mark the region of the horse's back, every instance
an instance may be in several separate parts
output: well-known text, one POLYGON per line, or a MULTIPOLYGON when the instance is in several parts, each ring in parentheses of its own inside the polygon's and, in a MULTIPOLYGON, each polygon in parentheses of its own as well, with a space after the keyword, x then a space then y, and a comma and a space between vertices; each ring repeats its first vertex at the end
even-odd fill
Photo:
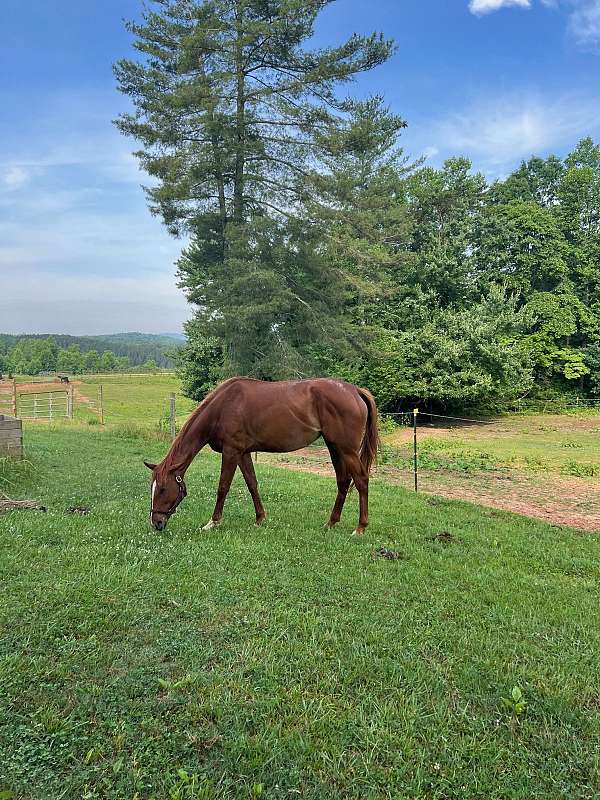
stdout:
POLYGON ((357 413, 361 416, 366 413, 366 407, 356 386, 345 381, 331 378, 320 378, 277 381, 265 381, 252 378, 240 377, 229 379, 226 384, 240 399, 252 404, 256 402, 270 406, 285 403, 293 407, 300 405, 307 408, 314 404, 323 405, 334 408, 343 413, 357 413))
POLYGON ((322 434, 328 442, 355 447, 362 437, 367 417, 367 408, 355 386, 340 380, 324 378, 284 381, 264 381, 241 377, 232 379, 222 384, 223 390, 215 392, 215 405, 222 405, 222 426, 230 432, 255 443, 258 449, 285 452, 307 446, 322 434))

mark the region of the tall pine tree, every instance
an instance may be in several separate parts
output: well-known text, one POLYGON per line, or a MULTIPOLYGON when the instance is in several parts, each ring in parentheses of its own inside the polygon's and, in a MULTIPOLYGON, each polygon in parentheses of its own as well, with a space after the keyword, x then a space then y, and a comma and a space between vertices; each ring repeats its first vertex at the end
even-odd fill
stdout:
POLYGON ((319 133, 342 123, 346 111, 336 92, 357 74, 383 63, 390 55, 394 45, 380 36, 354 36, 335 48, 309 49, 317 14, 334 0, 155 0, 140 22, 129 24, 141 60, 121 60, 115 68, 120 90, 132 98, 135 111, 118 119, 120 131, 142 142, 138 159, 155 182, 146 190, 150 207, 175 235, 190 234, 191 242, 179 263, 180 284, 198 311, 193 335, 216 336, 224 342, 225 372, 245 372, 266 377, 290 371, 281 365, 287 359, 293 372, 301 361, 301 346, 317 334, 335 290, 305 243, 309 234, 296 219, 306 190, 305 175, 320 160, 319 133))

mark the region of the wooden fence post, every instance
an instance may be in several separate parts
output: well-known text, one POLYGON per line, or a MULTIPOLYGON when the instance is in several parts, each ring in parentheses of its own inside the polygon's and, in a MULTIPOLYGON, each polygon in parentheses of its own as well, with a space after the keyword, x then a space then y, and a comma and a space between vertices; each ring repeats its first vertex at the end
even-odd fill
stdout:
POLYGON ((99 409, 100 423, 103 427, 104 423, 104 419, 103 396, 103 386, 101 383, 98 388, 98 401, 99 409))
POLYGON ((17 417, 17 389, 16 380, 17 379, 13 378, 12 393, 12 416, 17 417))
POLYGON ((73 420, 74 410, 74 390, 72 384, 67 393, 67 415, 69 419, 73 420))
POLYGON ((171 439, 174 440, 176 436, 176 426, 175 411, 176 395, 173 393, 171 393, 170 398, 170 431, 171 439))

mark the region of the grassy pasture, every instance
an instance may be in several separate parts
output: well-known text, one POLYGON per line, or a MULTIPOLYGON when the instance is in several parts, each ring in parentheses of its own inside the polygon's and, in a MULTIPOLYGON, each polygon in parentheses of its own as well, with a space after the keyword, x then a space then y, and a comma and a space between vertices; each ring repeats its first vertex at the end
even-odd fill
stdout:
MULTIPOLYGON (((591 410, 572 414, 554 415, 531 414, 500 417, 489 424, 473 425, 452 424, 450 419, 443 427, 425 425, 419 429, 420 450, 425 462, 439 468, 454 464, 459 468, 505 468, 543 472, 581 477, 600 477, 600 412, 591 410)), ((412 435, 405 430, 401 430, 386 437, 386 443, 403 445, 412 435)))
MULTIPOLYGON (((181 392, 179 379, 173 374, 156 373, 145 375, 85 375, 80 378, 82 382, 78 389, 78 393, 89 399, 93 409, 97 408, 98 388, 102 384, 105 420, 108 425, 124 425, 129 424, 156 427, 168 417, 170 393, 176 393, 176 412, 178 424, 182 423, 190 412, 197 404, 185 397, 181 392)), ((77 402, 76 407, 76 418, 84 421, 97 420, 96 414, 83 402, 77 402)))
POLYGON ((372 484, 372 523, 363 538, 350 538, 356 515, 356 496, 351 497, 340 527, 331 533, 322 529, 334 496, 333 480, 258 463, 259 479, 270 519, 262 530, 254 528, 251 502, 238 475, 227 503, 223 525, 210 533, 198 532, 212 510, 218 467, 216 456, 202 453, 188 474, 189 497, 163 535, 148 529, 148 479, 140 459, 162 457, 166 443, 115 429, 103 432, 87 426, 28 426, 29 464, 0 468, 0 492, 43 500, 49 512, 16 512, 0 516, 0 797, 20 800, 242 798, 436 798, 597 798, 600 793, 600 624, 597 614, 600 543, 597 537, 505 513, 411 493, 378 480, 372 484), (394 561, 373 557, 380 545, 402 554, 394 561), (68 506, 90 506, 87 516, 64 513, 68 506), (518 686, 527 705, 510 694, 518 686))

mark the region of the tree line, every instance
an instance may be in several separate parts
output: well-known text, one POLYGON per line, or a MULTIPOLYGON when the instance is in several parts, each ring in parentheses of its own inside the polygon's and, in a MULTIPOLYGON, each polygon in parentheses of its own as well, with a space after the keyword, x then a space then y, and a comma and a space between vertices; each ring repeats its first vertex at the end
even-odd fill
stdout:
MULTIPOLYGON (((17 375, 30 375, 34 376, 46 373, 57 373, 76 374, 106 372, 121 372, 131 368, 132 364, 129 357, 116 355, 111 349, 105 349, 101 352, 95 349, 82 351, 79 344, 72 344, 67 347, 60 347, 53 337, 37 338, 22 337, 8 347, 0 338, 0 374, 17 375)), ((155 359, 149 359, 137 368, 152 370, 159 369, 155 359)))
POLYGON ((396 45, 379 34, 354 36, 334 47, 311 49, 309 44, 319 12, 333 0, 156 0, 130 28, 140 58, 122 60, 114 67, 120 89, 132 99, 133 111, 119 117, 118 127, 141 144, 137 156, 153 182, 146 190, 151 211, 161 217, 171 234, 190 239, 178 263, 179 282, 194 310, 180 359, 186 393, 200 399, 220 378, 239 373, 269 379, 335 375, 372 388, 384 409, 420 402, 455 408, 498 407, 521 396, 600 395, 600 146, 586 137, 564 158, 534 156, 503 180, 487 181, 465 157, 450 158, 438 169, 406 156, 399 143, 406 121, 386 107, 383 97, 355 98, 345 90, 357 76, 387 61, 396 45))
POLYGON ((183 343, 169 335, 128 333, 93 337, 82 336, 78 337, 62 334, 52 336, 39 334, 22 336, 18 335, 0 334, 0 373, 35 375, 45 372, 63 371, 70 373, 122 371, 131 367, 148 369, 157 368, 174 368, 178 350, 183 343))

